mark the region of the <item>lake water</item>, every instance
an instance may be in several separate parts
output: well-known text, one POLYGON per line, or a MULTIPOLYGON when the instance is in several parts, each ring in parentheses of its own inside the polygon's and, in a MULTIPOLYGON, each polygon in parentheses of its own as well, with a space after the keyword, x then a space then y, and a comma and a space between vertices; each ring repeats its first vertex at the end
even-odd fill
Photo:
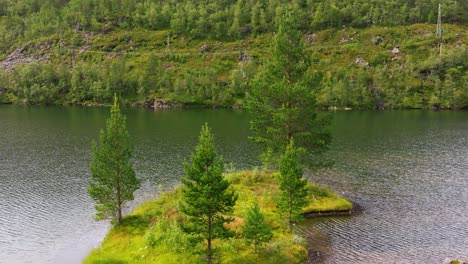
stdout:
MULTIPOLYGON (((333 112, 334 120, 331 129, 335 140, 328 155, 336 161, 334 169, 307 175, 313 180, 330 187, 362 206, 364 210, 355 216, 306 220, 304 231, 317 254, 311 257, 309 263, 442 263, 446 257, 468 259, 468 112, 395 111, 391 112, 353 112, 333 112)), ((106 108, 0 106, 0 263, 79 263, 93 247, 97 246, 107 232, 108 226, 105 222, 93 222, 94 208, 86 190, 89 177, 88 164, 90 159, 91 141, 96 139, 109 114, 106 108)), ((249 168, 259 164, 256 160, 259 150, 248 141, 248 116, 245 111, 196 109, 186 110, 151 111, 143 109, 125 109, 129 130, 134 147, 134 166, 138 177, 143 179, 143 186, 136 194, 136 200, 128 206, 127 211, 139 203, 156 195, 160 189, 167 189, 177 185, 183 172, 182 163, 194 148, 201 125, 207 121, 214 130, 219 151, 234 168, 249 168)))

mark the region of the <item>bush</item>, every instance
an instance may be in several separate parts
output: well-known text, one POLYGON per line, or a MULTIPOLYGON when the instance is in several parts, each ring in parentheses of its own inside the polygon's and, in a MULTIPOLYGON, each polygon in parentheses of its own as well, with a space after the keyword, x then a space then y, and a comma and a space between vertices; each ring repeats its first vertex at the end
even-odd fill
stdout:
POLYGON ((147 232, 145 236, 145 244, 153 248, 158 247, 162 247, 166 250, 174 252, 182 252, 187 250, 191 245, 191 237, 185 233, 183 231, 177 222, 170 221, 167 217, 163 217, 158 220, 156 224, 151 227, 147 232))

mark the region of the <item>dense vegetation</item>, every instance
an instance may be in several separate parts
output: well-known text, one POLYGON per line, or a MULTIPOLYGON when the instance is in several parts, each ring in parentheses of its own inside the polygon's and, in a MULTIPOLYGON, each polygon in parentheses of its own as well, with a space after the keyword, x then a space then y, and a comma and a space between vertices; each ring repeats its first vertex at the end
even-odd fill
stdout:
MULTIPOLYGON (((436 21, 438 0, 392 0, 388 1, 370 0, 320 0, 316 1, 304 0, 283 1, 279 0, 256 0, 252 1, 240 0, 234 1, 216 0, 212 1, 140 0, 72 0, 68 1, 56 0, 0 0, 0 34, 3 38, 0 50, 5 51, 19 40, 28 40, 54 33, 64 34, 69 30, 80 31, 108 32, 118 29, 132 30, 137 29, 157 30, 168 29, 177 34, 182 34, 198 38, 225 39, 238 39, 246 35, 271 32, 278 28, 278 18, 288 11, 298 18, 298 29, 308 31, 341 26, 364 27, 371 25, 391 26, 418 23, 430 23, 436 21)), ((444 1, 443 14, 445 22, 468 22, 468 5, 466 1, 458 0, 444 1)))
MULTIPOLYGON (((288 220, 276 207, 276 202, 280 196, 278 180, 279 175, 275 173, 271 174, 258 171, 243 171, 235 173, 226 174, 225 178, 230 182, 232 190, 239 195, 233 212, 227 215, 235 220, 226 226, 236 234, 232 239, 217 239, 213 242, 216 249, 213 256, 217 263, 298 263, 304 260, 308 254, 305 239, 289 228, 288 220), (272 239, 262 239, 263 243, 251 245, 251 232, 245 229, 252 220, 248 220, 252 205, 257 202, 264 217, 262 222, 272 229, 272 239)), ((84 263, 190 263, 207 263, 203 253, 206 249, 205 245, 198 243, 194 244, 192 236, 182 231, 182 227, 187 221, 187 217, 179 210, 179 204, 184 198, 180 186, 173 191, 164 193, 157 199, 147 201, 132 213, 124 218, 123 223, 112 228, 100 247, 92 251, 84 263)), ((342 210, 349 210, 353 207, 350 202, 327 189, 308 183, 309 202, 303 212, 312 212, 342 210)))
POLYGON ((171 103, 213 106, 244 106, 243 99, 256 73, 260 71, 270 54, 268 48, 272 34, 278 29, 280 15, 288 12, 297 19, 295 25, 304 35, 305 47, 311 59, 309 76, 317 85, 314 90, 320 107, 385 108, 463 108, 468 106, 467 67, 468 56, 466 51, 468 6, 466 1, 454 0, 443 3, 443 23, 444 35, 442 56, 436 56, 437 39, 435 35, 435 25, 412 23, 436 23, 438 1, 428 0, 401 1, 325 0, 314 1, 300 0, 291 1, 265 0, 211 1, 75 0, 69 1, 47 0, 0 0, 0 102, 57 104, 110 103, 115 92, 128 103, 152 104, 156 99, 171 103))

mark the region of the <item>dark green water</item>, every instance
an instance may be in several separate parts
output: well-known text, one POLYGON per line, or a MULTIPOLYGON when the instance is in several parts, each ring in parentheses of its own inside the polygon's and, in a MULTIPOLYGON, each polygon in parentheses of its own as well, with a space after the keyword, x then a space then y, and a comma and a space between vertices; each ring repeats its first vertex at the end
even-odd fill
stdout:
MULTIPOLYGON (((304 233, 309 236, 313 249, 320 252, 320 257, 311 257, 310 263, 441 263, 447 256, 468 259, 468 158, 468 112, 455 112, 394 111, 390 112, 335 112, 332 130, 335 138, 330 155, 337 163, 332 170, 308 176, 313 180, 330 187, 363 206, 364 212, 350 217, 314 219, 306 222, 304 233)), ((102 108, 0 106, 0 262, 11 263, 78 263, 104 236, 108 227, 105 223, 93 221, 93 205, 86 193, 91 140, 96 139, 108 116, 108 109, 102 108)), ((129 131, 135 147, 134 156, 136 174, 144 180, 142 189, 138 191, 136 201, 130 204, 129 208, 157 194, 160 188, 166 189, 178 184, 183 171, 182 164, 194 147, 202 124, 208 121, 216 136, 219 152, 236 168, 248 168, 257 165, 258 149, 248 141, 248 116, 244 111, 226 110, 175 110, 154 112, 142 109, 126 109, 129 131)))

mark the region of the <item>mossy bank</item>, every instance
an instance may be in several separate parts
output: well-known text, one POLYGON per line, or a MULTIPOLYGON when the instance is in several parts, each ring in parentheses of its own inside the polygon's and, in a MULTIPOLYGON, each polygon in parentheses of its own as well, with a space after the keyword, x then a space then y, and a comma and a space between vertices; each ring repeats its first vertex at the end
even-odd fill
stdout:
MULTIPOLYGON (((291 230, 287 222, 287 218, 277 209, 275 203, 280 195, 277 179, 278 173, 266 173, 255 171, 243 171, 224 175, 231 183, 231 187, 239 196, 232 215, 234 219, 227 227, 236 232, 236 237, 225 240, 215 240, 215 259, 220 263, 301 263, 306 260, 308 252, 308 246, 305 239, 291 230), (255 201, 259 204, 264 214, 267 224, 273 228, 273 239, 262 247, 256 255, 253 246, 246 245, 241 228, 245 224, 244 216, 247 210, 255 201)), ((204 244, 192 244, 192 238, 183 232, 180 226, 187 219, 179 210, 179 204, 182 198, 180 187, 176 187, 173 191, 163 193, 156 199, 147 201, 124 219, 123 224, 113 227, 110 231, 100 247, 93 250, 83 263, 179 263, 204 263, 204 244)), ((352 203, 327 189, 310 183, 309 188, 309 205, 305 207, 304 213, 331 211, 351 211, 352 203)))

